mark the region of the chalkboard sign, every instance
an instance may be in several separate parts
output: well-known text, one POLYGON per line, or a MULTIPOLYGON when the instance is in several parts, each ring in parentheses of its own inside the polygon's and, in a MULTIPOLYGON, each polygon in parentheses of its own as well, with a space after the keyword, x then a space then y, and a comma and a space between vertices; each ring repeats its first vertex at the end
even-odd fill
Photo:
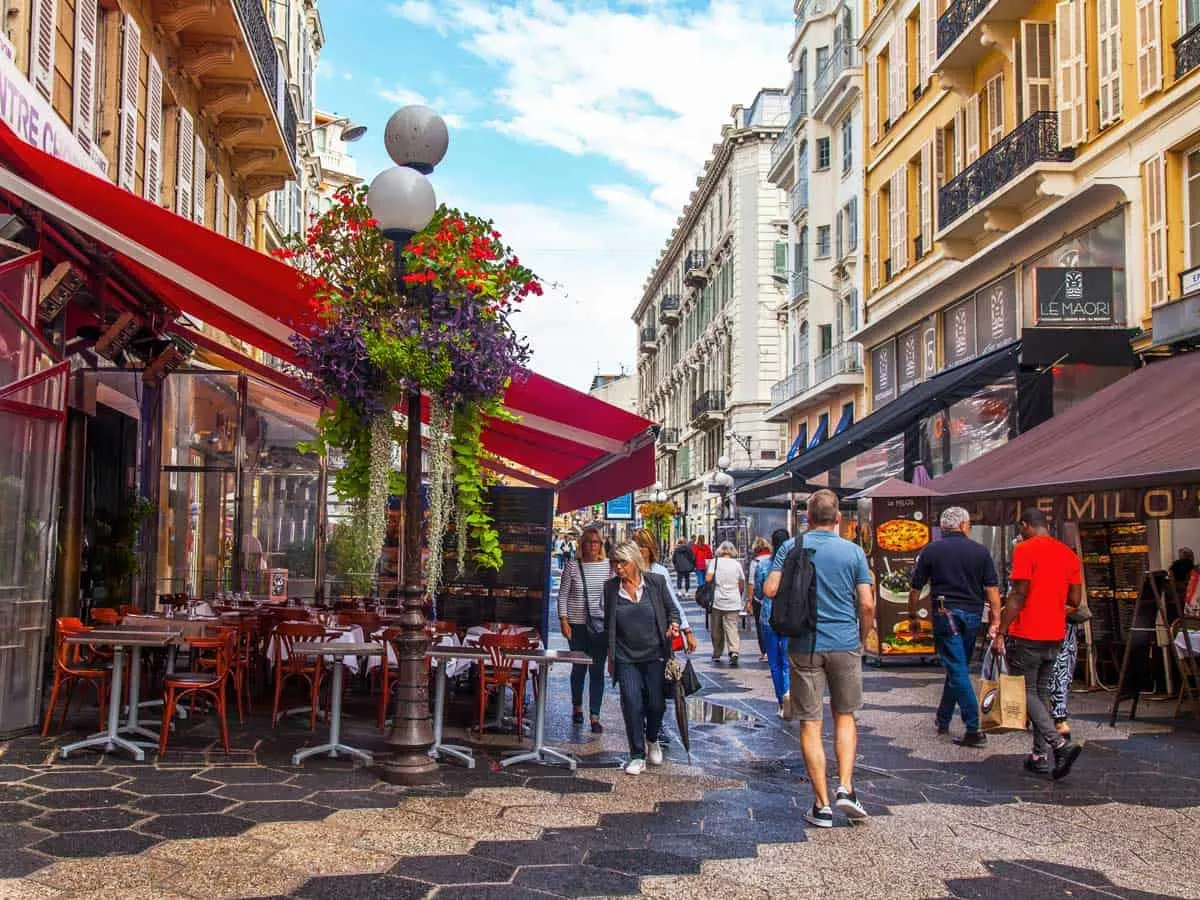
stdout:
POLYGON ((1154 689, 1154 645, 1159 623, 1170 623, 1171 611, 1179 611, 1173 583, 1167 572, 1162 570, 1145 574, 1136 602, 1133 607, 1131 620, 1126 632, 1125 649, 1109 724, 1115 725, 1120 703, 1131 700, 1130 719, 1135 717, 1140 693, 1154 689))

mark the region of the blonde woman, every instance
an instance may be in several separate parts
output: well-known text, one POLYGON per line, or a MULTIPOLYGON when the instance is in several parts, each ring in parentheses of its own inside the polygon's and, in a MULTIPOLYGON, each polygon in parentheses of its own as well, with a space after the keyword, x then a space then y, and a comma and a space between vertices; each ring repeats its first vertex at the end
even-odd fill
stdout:
POLYGON ((560 629, 571 649, 586 653, 592 658, 592 663, 573 665, 570 678, 572 701, 572 720, 575 725, 583 724, 583 690, 585 680, 589 680, 590 731, 598 734, 603 732, 600 715, 604 691, 604 664, 608 644, 603 632, 604 624, 603 596, 605 582, 612 576, 613 570, 605 555, 603 538, 599 529, 589 528, 582 533, 579 559, 568 559, 563 569, 557 600, 560 629))
POLYGON ((676 591, 672 584, 669 570, 658 561, 657 541, 648 529, 639 529, 633 536, 633 540, 641 550, 645 571, 662 576, 667 584, 671 599, 679 616, 681 630, 683 634, 688 654, 696 651, 697 643, 676 591))
POLYGON ((628 775, 640 775, 647 765, 662 765, 664 755, 659 740, 665 708, 664 679, 666 662, 672 655, 671 642, 679 633, 679 618, 666 581, 661 575, 645 572, 641 550, 635 542, 623 541, 614 548, 613 557, 618 575, 604 585, 604 597, 609 669, 619 687, 621 705, 630 751, 630 759, 625 768, 628 775))
POLYGON ((706 581, 714 583, 714 597, 711 614, 712 659, 717 663, 724 652, 728 651, 730 667, 737 667, 740 649, 739 618, 745 604, 746 577, 741 564, 737 559, 737 548, 729 540, 719 544, 716 557, 707 566, 706 581))

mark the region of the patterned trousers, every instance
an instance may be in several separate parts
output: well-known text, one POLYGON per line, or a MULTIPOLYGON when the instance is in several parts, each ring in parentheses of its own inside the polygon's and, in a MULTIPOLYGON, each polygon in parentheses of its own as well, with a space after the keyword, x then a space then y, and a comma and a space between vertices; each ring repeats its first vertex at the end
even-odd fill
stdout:
POLYGON ((1068 698, 1076 667, 1078 650, 1078 626, 1068 623, 1066 634, 1059 654, 1054 664, 1050 695, 1052 703, 1051 714, 1055 720, 1068 719, 1068 698))

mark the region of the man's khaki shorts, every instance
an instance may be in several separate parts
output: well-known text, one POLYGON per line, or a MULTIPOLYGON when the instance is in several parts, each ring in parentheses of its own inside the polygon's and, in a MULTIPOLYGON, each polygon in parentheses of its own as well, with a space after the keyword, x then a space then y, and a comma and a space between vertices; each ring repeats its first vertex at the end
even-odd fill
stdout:
POLYGON ((862 709, 863 695, 862 650, 821 653, 800 652, 790 655, 790 693, 793 715, 801 721, 820 721, 823 717, 823 697, 828 684, 831 708, 835 714, 850 714, 862 709))

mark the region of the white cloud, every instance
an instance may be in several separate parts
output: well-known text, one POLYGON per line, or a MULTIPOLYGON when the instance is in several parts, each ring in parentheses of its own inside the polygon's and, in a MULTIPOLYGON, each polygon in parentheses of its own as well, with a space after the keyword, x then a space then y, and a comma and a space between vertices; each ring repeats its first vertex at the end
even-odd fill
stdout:
POLYGON ((441 30, 443 26, 443 21, 433 3, 423 0, 406 0, 406 2, 388 4, 388 11, 393 15, 418 26, 435 28, 441 30))
POLYGON ((403 86, 398 85, 390 88, 379 87, 377 91, 379 97, 397 106, 416 105, 426 105, 437 109, 450 129, 462 129, 470 126, 463 114, 447 111, 449 107, 446 98, 440 96, 431 101, 426 99, 425 94, 403 86))

